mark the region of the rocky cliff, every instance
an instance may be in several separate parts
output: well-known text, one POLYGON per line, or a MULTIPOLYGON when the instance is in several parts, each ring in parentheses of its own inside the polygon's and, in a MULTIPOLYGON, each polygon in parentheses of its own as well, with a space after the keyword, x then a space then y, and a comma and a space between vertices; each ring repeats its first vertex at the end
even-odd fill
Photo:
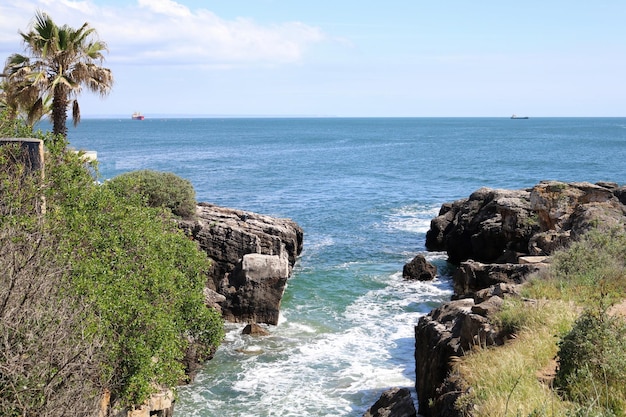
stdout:
POLYGON ((519 286, 533 273, 548 266, 549 255, 593 228, 624 228, 626 224, 626 188, 613 183, 568 183, 553 181, 544 181, 529 189, 512 191, 483 188, 471 194, 469 198, 443 204, 438 217, 432 220, 425 243, 429 250, 447 251, 449 261, 458 265, 454 279, 454 299, 421 318, 415 329, 416 347, 416 386, 419 402, 419 413, 424 416, 460 416, 462 412, 454 407, 454 400, 470 387, 450 372, 454 361, 477 345, 501 345, 508 337, 489 320, 502 303, 503 298, 517 294, 519 286))
POLYGON ((224 318, 229 321, 276 324, 278 320, 280 303, 287 280, 303 247, 303 231, 294 221, 233 209, 220 207, 206 203, 200 203, 197 207, 195 220, 180 221, 180 226, 193 238, 212 260, 212 269, 206 290, 207 301, 220 309, 224 318))

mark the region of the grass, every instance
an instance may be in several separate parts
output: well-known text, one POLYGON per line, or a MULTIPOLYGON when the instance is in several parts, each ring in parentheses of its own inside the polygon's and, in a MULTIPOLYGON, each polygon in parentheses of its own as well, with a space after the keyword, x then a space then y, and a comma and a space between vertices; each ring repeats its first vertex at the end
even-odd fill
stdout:
MULTIPOLYGON (((605 315, 611 305, 626 298, 626 233, 618 231, 590 233, 569 248, 554 255, 552 265, 548 272, 537 275, 526 284, 523 293, 523 298, 538 300, 531 303, 522 299, 507 299, 503 309, 495 319, 497 324, 515 336, 502 347, 476 348, 455 363, 454 370, 474 389, 458 401, 475 405, 474 416, 496 417, 521 416, 571 417, 576 416, 614 416, 616 412, 600 406, 589 397, 585 403, 568 401, 567 396, 555 389, 551 383, 559 350, 559 343, 571 331, 582 312, 592 310, 605 315)), ((609 386, 611 381, 591 382, 609 386)))
POLYGON ((572 404, 562 401, 549 385, 541 381, 540 374, 552 371, 557 349, 558 335, 562 335, 570 328, 578 315, 575 306, 565 302, 544 300, 530 306, 520 300, 507 301, 505 310, 508 317, 519 311, 524 317, 515 324, 523 323, 515 335, 515 339, 501 347, 477 348, 457 363, 456 369, 473 389, 466 401, 472 401, 477 407, 477 415, 493 417, 538 415, 564 416, 572 404))

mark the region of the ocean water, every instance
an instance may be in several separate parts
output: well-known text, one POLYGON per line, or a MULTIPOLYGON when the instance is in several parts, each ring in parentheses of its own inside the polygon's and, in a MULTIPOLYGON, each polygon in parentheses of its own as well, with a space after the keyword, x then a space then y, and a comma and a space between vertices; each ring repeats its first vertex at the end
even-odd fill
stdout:
POLYGON ((442 203, 465 197, 482 186, 517 189, 531 186, 542 180, 626 182, 626 118, 532 118, 524 121, 505 118, 447 118, 351 119, 333 118, 269 119, 265 118, 151 119, 133 121, 129 119, 87 119, 68 133, 72 147, 97 151, 103 180, 130 170, 149 169, 173 172, 192 181, 198 200, 295 220, 305 231, 304 250, 289 281, 282 304, 280 324, 269 327, 270 336, 259 338, 240 335, 242 325, 228 325, 226 340, 192 385, 181 388, 174 416, 250 416, 361 416, 385 389, 395 386, 414 388, 414 348, 413 329, 419 318, 451 295, 450 268, 443 253, 426 253, 427 258, 439 267, 440 275, 434 282, 404 282, 401 277, 402 265, 424 250, 425 234, 442 203))

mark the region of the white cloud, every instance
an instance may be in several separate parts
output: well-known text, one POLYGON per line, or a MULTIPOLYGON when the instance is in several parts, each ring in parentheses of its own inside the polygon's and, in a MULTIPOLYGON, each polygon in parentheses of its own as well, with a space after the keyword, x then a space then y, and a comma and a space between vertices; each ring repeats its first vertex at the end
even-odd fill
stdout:
POLYGON ((185 6, 170 0, 138 0, 139 7, 145 8, 155 13, 170 16, 188 17, 192 16, 191 11, 185 6))
POLYGON ((89 0, 80 1, 62 0, 9 0, 0 7, 0 53, 20 52, 18 30, 26 31, 36 10, 46 11, 58 24, 67 24, 76 27, 87 21, 96 29, 101 39, 108 43, 110 51, 106 62, 133 63, 144 65, 192 65, 222 67, 227 66, 274 65, 297 62, 303 57, 307 46, 327 40, 325 34, 318 28, 299 22, 288 22, 272 25, 262 25, 248 18, 224 19, 205 9, 191 10, 187 7, 172 0, 139 0, 132 6, 100 6, 89 0))

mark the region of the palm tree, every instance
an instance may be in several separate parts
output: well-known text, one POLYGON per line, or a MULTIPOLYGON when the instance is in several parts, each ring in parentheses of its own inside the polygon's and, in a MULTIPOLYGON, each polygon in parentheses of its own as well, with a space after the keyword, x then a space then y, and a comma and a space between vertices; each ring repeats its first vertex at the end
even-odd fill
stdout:
POLYGON ((67 25, 59 26, 45 13, 38 11, 35 16, 35 20, 31 30, 27 33, 20 32, 29 55, 13 54, 7 60, 4 73, 9 86, 5 91, 8 97, 7 102, 13 103, 21 110, 27 113, 29 119, 38 117, 45 113, 46 100, 51 99, 51 116, 54 134, 67 136, 67 108, 72 105, 72 116, 75 127, 80 120, 80 110, 77 98, 84 85, 90 90, 103 96, 109 93, 113 83, 113 79, 110 69, 99 66, 104 60, 103 52, 108 51, 105 43, 97 39, 96 31, 85 22, 78 30, 67 25))

